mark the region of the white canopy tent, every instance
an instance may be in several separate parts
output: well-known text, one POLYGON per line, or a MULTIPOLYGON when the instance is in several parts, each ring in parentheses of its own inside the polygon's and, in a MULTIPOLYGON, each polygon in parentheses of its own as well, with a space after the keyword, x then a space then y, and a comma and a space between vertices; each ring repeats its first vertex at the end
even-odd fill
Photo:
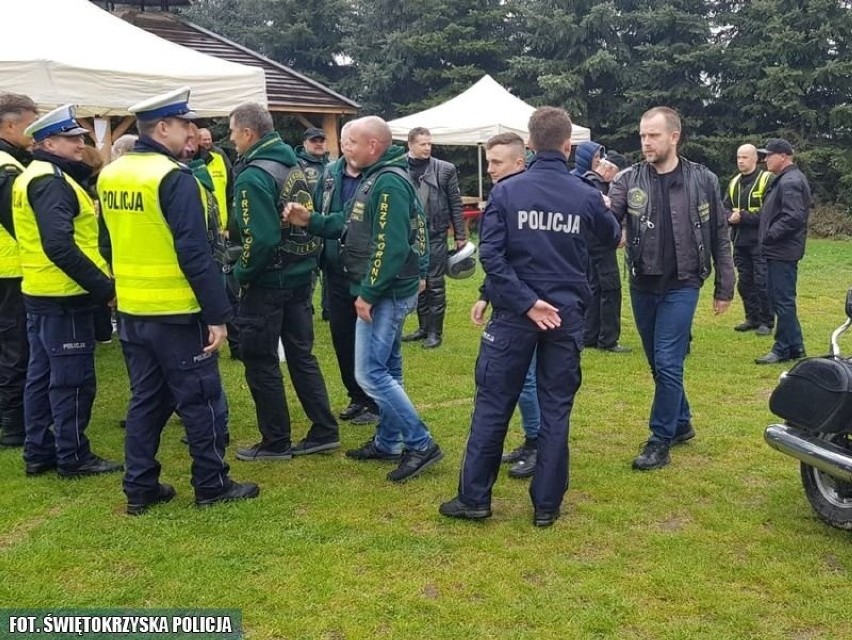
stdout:
MULTIPOLYGON (((504 132, 513 132, 526 139, 528 132, 527 126, 530 116, 535 108, 513 95, 488 74, 461 94, 433 108, 388 122, 395 139, 405 140, 409 131, 416 126, 429 129, 434 144, 442 145, 481 146, 492 136, 504 132)), ((575 123, 572 132, 572 145, 590 139, 590 130, 575 123)), ((481 151, 478 150, 480 182, 480 198, 482 195, 482 182, 481 151)))
POLYGON ((15 23, 24 27, 5 29, 0 42, 0 91, 28 94, 44 111, 68 103, 78 104, 78 116, 97 116, 102 117, 128 115, 128 106, 162 92, 188 84, 192 90, 190 103, 195 111, 206 117, 226 115, 241 102, 252 101, 266 105, 266 84, 263 70, 218 59, 169 42, 143 30, 100 8, 88 0, 29 0, 15 3, 15 23))

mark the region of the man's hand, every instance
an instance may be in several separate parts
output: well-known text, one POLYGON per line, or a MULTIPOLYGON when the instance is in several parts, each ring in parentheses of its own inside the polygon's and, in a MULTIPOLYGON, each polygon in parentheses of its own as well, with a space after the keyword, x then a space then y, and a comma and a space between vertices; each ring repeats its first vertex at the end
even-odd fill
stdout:
POLYGON ((118 298, 114 297, 106 303, 109 308, 111 309, 115 309, 117 305, 117 299, 118 298))
POLYGON ((421 278, 419 281, 418 288, 418 295, 424 292, 426 288, 427 283, 426 280, 421 278))
POLYGON ((741 215, 739 210, 733 210, 728 220, 729 224, 739 224, 741 221, 741 215))
POLYGON ((488 306, 488 302, 484 300, 479 300, 471 307, 470 317, 473 324, 477 326, 482 326, 485 324, 485 320, 484 316, 488 306))
POLYGON ((355 307, 358 318, 366 322, 372 322, 371 311, 373 305, 369 303, 364 300, 359 296, 355 302, 355 307))
POLYGON ((310 219, 311 212, 304 206, 298 203, 290 202, 285 207, 282 213, 282 217, 283 221, 295 226, 307 227, 310 219))
POLYGON ((724 300, 714 299, 713 303, 714 315, 719 315, 725 313, 729 308, 731 304, 731 300, 724 300))
POLYGON ((456 239, 455 242, 455 246, 457 250, 461 249, 467 244, 467 240, 460 240, 456 239))
POLYGON ((227 330, 226 325, 208 325, 209 335, 208 337, 209 345, 202 350, 206 353, 216 352, 224 343, 227 337, 227 330))
POLYGON ((526 313, 527 317, 535 323, 540 329, 544 330, 558 328, 561 324, 561 317, 559 316, 557 308, 542 300, 537 300, 533 306, 526 313))

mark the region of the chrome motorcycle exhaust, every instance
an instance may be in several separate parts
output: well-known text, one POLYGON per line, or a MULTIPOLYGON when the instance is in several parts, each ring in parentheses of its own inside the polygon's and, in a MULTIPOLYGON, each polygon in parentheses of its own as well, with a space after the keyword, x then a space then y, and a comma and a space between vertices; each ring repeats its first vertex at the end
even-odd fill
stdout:
POLYGON ((849 451, 817 437, 808 432, 781 424, 772 424, 765 429, 764 438, 768 445, 777 450, 840 480, 847 482, 852 482, 852 455, 849 451))

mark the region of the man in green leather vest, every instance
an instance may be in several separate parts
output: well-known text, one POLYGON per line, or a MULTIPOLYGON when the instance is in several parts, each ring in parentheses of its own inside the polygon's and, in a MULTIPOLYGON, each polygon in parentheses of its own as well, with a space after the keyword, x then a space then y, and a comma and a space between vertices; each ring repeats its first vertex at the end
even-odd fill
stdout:
POLYGON ((399 466, 387 474, 388 481, 402 483, 424 472, 443 458, 443 453, 414 407, 403 386, 400 334, 404 317, 416 309, 418 293, 424 288, 428 267, 429 247, 423 210, 407 171, 405 151, 392 143, 392 134, 386 122, 374 115, 350 122, 347 132, 346 157, 362 174, 361 184, 343 211, 323 216, 296 202, 287 206, 284 215, 291 223, 306 226, 309 232, 332 238, 343 236, 342 264, 349 279, 357 316, 355 343, 355 374, 357 382, 379 407, 379 420, 374 437, 358 448, 346 452, 347 457, 357 460, 399 461, 399 466))
POLYGON ((254 445, 237 449, 236 457, 241 460, 287 460, 294 456, 333 450, 340 446, 338 425, 331 411, 326 386, 316 358, 312 353, 314 338, 310 296, 312 274, 318 267, 323 241, 302 229, 280 222, 281 203, 296 201, 313 210, 312 197, 294 152, 274 130, 271 114, 259 104, 247 103, 236 108, 230 115, 231 139, 241 156, 235 167, 234 215, 239 228, 243 250, 233 272, 243 289, 236 321, 240 331, 240 354, 245 367, 246 380, 255 403, 258 425, 262 438, 254 445), (311 425, 304 439, 292 446, 290 415, 284 390, 278 354, 279 339, 283 344, 288 368, 294 388, 311 425))

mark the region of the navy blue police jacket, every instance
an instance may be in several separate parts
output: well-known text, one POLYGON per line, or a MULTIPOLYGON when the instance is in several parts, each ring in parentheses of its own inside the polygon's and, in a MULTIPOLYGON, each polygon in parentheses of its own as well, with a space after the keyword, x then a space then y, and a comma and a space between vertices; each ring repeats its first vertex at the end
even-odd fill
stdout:
POLYGON ((495 312, 503 312, 504 317, 517 316, 520 321, 539 298, 559 309, 563 325, 579 334, 583 331, 582 318, 591 294, 588 278, 588 259, 587 234, 607 248, 616 248, 620 239, 620 227, 616 219, 606 207, 600 192, 587 182, 569 172, 563 153, 546 151, 539 153, 527 171, 503 179, 492 188, 481 226, 480 258, 488 279, 488 292, 495 312))

